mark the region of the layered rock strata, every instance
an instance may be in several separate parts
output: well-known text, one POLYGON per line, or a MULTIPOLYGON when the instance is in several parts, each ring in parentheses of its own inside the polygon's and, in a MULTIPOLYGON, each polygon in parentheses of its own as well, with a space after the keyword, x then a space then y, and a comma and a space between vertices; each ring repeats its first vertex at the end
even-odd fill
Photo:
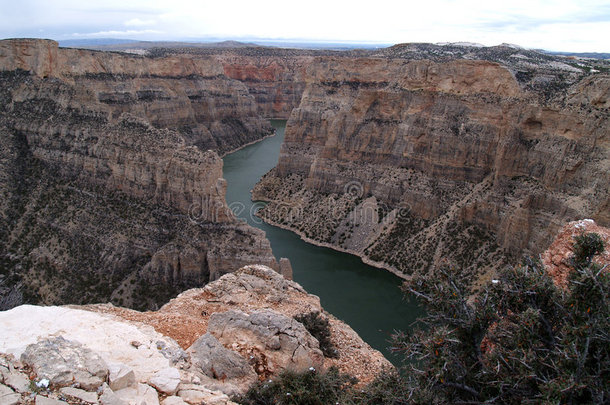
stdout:
POLYGON ((223 72, 227 77, 240 81, 247 88, 249 93, 254 97, 259 115, 270 118, 287 119, 293 109, 299 105, 305 86, 306 69, 314 60, 316 56, 332 54, 340 56, 345 53, 340 52, 248 46, 236 48, 199 48, 195 47, 187 48, 157 48, 145 51, 151 56, 163 58, 180 55, 188 55, 197 59, 207 59, 215 61, 222 66, 223 72))
POLYGON ((472 275, 513 260, 524 252, 535 254, 551 243, 551 238, 566 221, 590 216, 604 226, 610 222, 610 169, 608 100, 610 77, 599 73, 580 80, 546 102, 533 90, 526 90, 509 70, 495 62, 460 60, 444 62, 390 58, 319 58, 308 69, 307 84, 300 106, 290 116, 277 167, 265 176, 253 191, 253 198, 271 202, 259 213, 266 221, 291 229, 313 242, 356 253, 372 264, 389 269, 404 277, 448 261, 472 275))
POLYGON ((256 55, 232 54, 227 52, 214 56, 223 66, 224 74, 228 77, 241 81, 247 87, 250 94, 254 96, 259 114, 265 117, 288 119, 292 110, 299 105, 305 86, 305 77, 306 67, 314 60, 313 56, 297 54, 291 57, 284 57, 272 51, 268 54, 256 55))
POLYGON ((22 39, 0 41, 0 69, 8 71, 19 69, 33 72, 36 76, 52 79, 59 79, 70 84, 80 93, 87 94, 89 98, 104 105, 106 114, 115 118, 126 112, 144 119, 157 128, 169 128, 178 130, 188 144, 195 145, 203 150, 214 149, 221 155, 272 134, 272 129, 267 122, 259 117, 254 97, 248 91, 245 85, 224 75, 224 66, 212 58, 197 58, 187 55, 175 55, 162 58, 152 58, 118 53, 59 48, 55 41, 22 39))
MULTIPOLYGON (((58 49, 52 41, 1 41, 0 78, 0 177, 2 198, 0 202, 0 310, 26 302, 52 304, 104 302, 109 301, 139 308, 154 308, 184 289, 202 285, 246 264, 261 263, 278 267, 264 233, 236 220, 228 208, 225 199, 226 184, 222 177, 222 161, 214 151, 207 151, 179 130, 158 127, 147 103, 132 106, 127 114, 122 108, 99 99, 101 86, 132 88, 139 79, 120 79, 129 72, 148 79, 164 75, 197 75, 189 89, 209 86, 200 80, 210 69, 181 60, 152 63, 119 55, 58 49), (96 68, 101 75, 119 75, 101 82, 98 77, 88 78, 96 68)), ((244 95, 245 110, 254 113, 252 100, 241 84, 223 78, 244 95)), ((239 102, 240 95, 206 95, 205 102, 239 102)), ((159 107, 160 114, 173 115, 169 102, 159 107)))
POLYGON ((149 404, 231 404, 229 396, 245 392, 251 384, 259 380, 273 379, 281 370, 288 369, 317 373, 333 365, 358 377, 362 384, 370 381, 389 364, 382 355, 363 342, 350 327, 326 314, 330 319, 331 338, 339 350, 339 357, 334 359, 323 358, 318 342, 293 316, 315 310, 324 313, 317 297, 307 294, 300 285, 285 279, 269 267, 254 265, 226 275, 202 288, 185 291, 156 312, 139 312, 109 305, 97 305, 85 307, 39 307, 25 305, 0 313, 0 325, 5 332, 0 337, 0 396, 14 403, 37 396, 36 403, 49 399, 66 403, 139 404, 143 401, 149 404))

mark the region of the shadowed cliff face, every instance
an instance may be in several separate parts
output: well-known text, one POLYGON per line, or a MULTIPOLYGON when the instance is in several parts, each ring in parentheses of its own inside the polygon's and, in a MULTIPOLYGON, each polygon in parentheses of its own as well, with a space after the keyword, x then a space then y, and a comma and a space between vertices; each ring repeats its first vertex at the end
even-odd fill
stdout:
POLYGON ((524 92, 508 70, 492 62, 462 60, 439 63, 424 60, 319 58, 310 67, 301 104, 291 114, 277 167, 262 179, 254 191, 254 198, 272 202, 259 214, 268 221, 293 229, 313 241, 359 254, 369 261, 405 275, 425 270, 447 259, 471 273, 478 267, 481 272, 509 261, 519 252, 539 253, 564 222, 590 216, 603 225, 609 224, 609 118, 607 104, 610 78, 601 74, 574 84, 564 95, 541 106, 538 95, 524 92))
MULTIPOLYGON (((123 56, 92 53, 57 62, 67 56, 50 41, 3 41, 2 47, 0 86, 0 179, 2 194, 0 206, 0 308, 5 309, 25 302, 50 304, 103 302, 108 301, 138 308, 153 308, 184 289, 201 285, 245 264, 262 263, 277 267, 265 234, 235 220, 225 202, 226 185, 222 177, 222 160, 214 151, 202 151, 191 138, 172 128, 176 122, 155 123, 155 117, 172 116, 171 107, 179 104, 178 97, 158 106, 159 113, 153 113, 149 102, 132 100, 134 108, 100 99, 101 88, 126 89, 128 93, 137 87, 140 79, 120 77, 127 68, 137 71, 138 62, 123 56), (102 72, 91 78, 95 65, 102 72), (82 64, 83 71, 77 72, 76 61, 82 64), (31 73, 19 69, 30 66, 31 73)), ((205 102, 216 105, 234 103, 233 111, 254 114, 253 103, 242 85, 226 78, 222 79, 244 94, 244 105, 239 106, 240 96, 217 81, 212 84, 193 78, 190 87, 181 79, 145 78, 147 86, 154 82, 174 91, 206 91, 205 102), (220 86, 225 93, 216 94, 213 86, 220 86)), ((149 77, 163 69, 180 74, 169 66, 152 65, 149 77)), ((214 126, 215 114, 197 109, 214 126)), ((235 139, 228 144, 242 146, 244 139, 235 139)))

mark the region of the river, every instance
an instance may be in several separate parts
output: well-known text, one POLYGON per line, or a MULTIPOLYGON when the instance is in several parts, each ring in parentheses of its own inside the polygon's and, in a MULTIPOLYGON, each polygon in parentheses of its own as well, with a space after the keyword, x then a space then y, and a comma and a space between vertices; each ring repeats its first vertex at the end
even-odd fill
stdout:
POLYGON ((400 360, 389 349, 389 339, 394 331, 408 329, 422 311, 416 303, 404 300, 403 295, 399 288, 401 280, 389 272, 364 264, 359 257, 330 249, 316 246, 303 241, 294 233, 265 223, 252 214, 262 203, 252 203, 250 191, 262 176, 277 164, 280 147, 284 137, 285 121, 271 120, 277 134, 225 156, 223 174, 228 183, 226 201, 239 217, 246 220, 249 224, 265 231, 277 259, 284 256, 290 259, 294 274, 294 280, 300 284, 310 293, 319 296, 324 309, 348 324, 370 345, 384 354, 388 359, 396 364, 400 360))

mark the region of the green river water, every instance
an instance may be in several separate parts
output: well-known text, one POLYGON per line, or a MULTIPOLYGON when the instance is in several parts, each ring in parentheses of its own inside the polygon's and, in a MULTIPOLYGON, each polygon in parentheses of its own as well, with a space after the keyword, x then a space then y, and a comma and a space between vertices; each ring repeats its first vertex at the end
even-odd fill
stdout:
POLYGON ((414 301, 406 301, 399 288, 401 280, 389 272, 364 264, 359 257, 310 244, 302 240, 294 233, 265 223, 252 214, 262 203, 252 203, 250 191, 262 176, 277 164, 280 147, 284 137, 285 121, 272 121, 276 135, 228 155, 224 159, 224 177, 228 183, 226 200, 237 215, 253 226, 265 231, 277 259, 284 256, 290 259, 294 274, 294 280, 300 284, 310 293, 319 296, 324 309, 351 326, 366 342, 383 353, 391 361, 397 364, 398 358, 389 351, 389 338, 394 331, 408 329, 422 311, 414 301))

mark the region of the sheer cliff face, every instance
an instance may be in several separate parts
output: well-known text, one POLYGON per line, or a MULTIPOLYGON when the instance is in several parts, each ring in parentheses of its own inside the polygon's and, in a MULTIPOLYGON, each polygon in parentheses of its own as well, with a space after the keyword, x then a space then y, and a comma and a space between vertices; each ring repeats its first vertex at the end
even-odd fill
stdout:
POLYGON ((186 288, 199 286, 245 264, 262 263, 277 267, 264 233, 238 222, 229 211, 225 199, 226 184, 222 177, 222 161, 215 152, 202 150, 182 131, 170 129, 175 123, 158 124, 154 117, 171 116, 171 108, 180 104, 178 96, 152 108, 154 101, 112 104, 100 97, 103 89, 123 89, 130 94, 136 88, 165 86, 173 91, 206 91, 200 102, 219 105, 233 103, 232 109, 254 113, 252 100, 240 107, 240 92, 247 92, 241 84, 225 79, 208 83, 198 79, 154 78, 158 74, 210 74, 203 71, 186 71, 184 63, 153 65, 148 73, 144 73, 144 62, 122 56, 93 53, 81 55, 64 54, 50 41, 1 41, 0 109, 0 308, 5 309, 24 302, 52 304, 67 303, 111 302, 141 308, 151 308, 186 288), (141 87, 138 78, 124 79, 128 73, 133 76, 149 76, 141 87))
POLYGON ((224 75, 223 65, 210 58, 196 58, 185 55, 170 56, 162 58, 147 58, 122 54, 71 49, 59 49, 54 41, 32 40, 8 40, 0 42, 0 66, 4 70, 22 69, 33 72, 40 77, 61 79, 105 106, 109 116, 115 119, 125 112, 143 118, 158 128, 169 128, 178 130, 188 144, 197 145, 201 150, 213 149, 221 155, 271 134, 272 130, 268 123, 259 117, 255 100, 245 85, 224 75))
POLYGON ((534 95, 523 92, 509 71, 495 63, 479 61, 454 61, 443 63, 389 59, 346 59, 322 58, 311 65, 301 104, 290 116, 278 165, 254 189, 254 197, 272 202, 260 214, 268 220, 297 231, 314 241, 356 253, 373 262, 407 276, 447 260, 470 271, 498 266, 523 250, 535 253, 549 244, 551 236, 567 221, 590 216, 603 225, 609 224, 609 142, 608 93, 610 78, 602 75, 586 79, 567 90, 567 96, 542 106, 534 95))
POLYGON ((249 56, 237 55, 225 52, 214 57, 223 65, 225 76, 241 81, 255 98, 259 114, 265 117, 287 119, 290 115, 291 111, 299 105, 305 86, 306 67, 311 63, 314 57, 305 55, 296 55, 292 57, 270 56, 249 56))

